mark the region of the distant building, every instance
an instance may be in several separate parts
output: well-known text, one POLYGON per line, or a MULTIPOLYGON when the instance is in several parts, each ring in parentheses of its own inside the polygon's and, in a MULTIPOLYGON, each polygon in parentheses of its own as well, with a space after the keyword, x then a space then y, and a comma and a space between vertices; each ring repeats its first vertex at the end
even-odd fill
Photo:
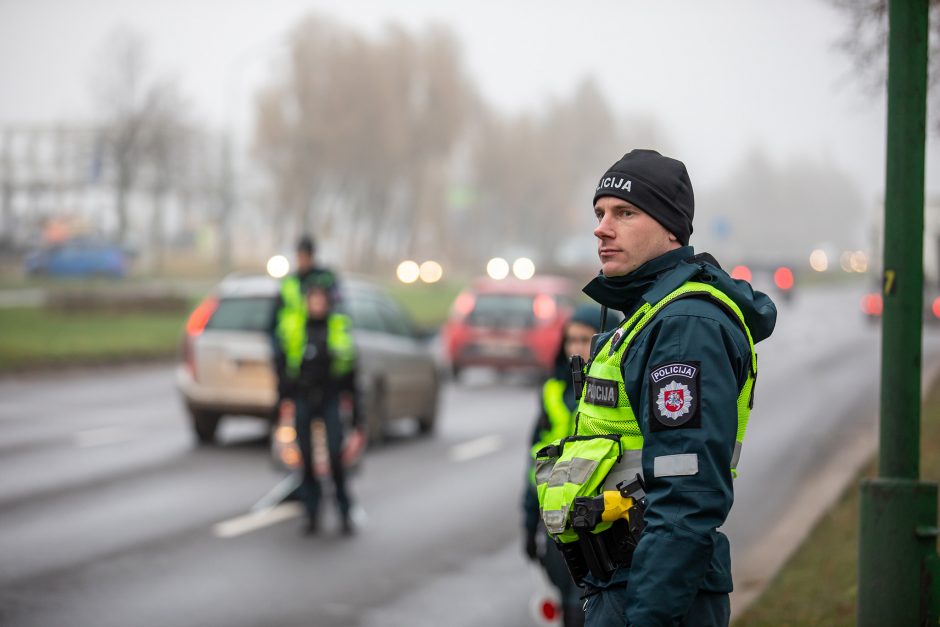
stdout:
MULTIPOLYGON (((105 129, 99 126, 65 124, 48 126, 8 126, 0 129, 0 244, 6 249, 18 250, 49 237, 61 237, 63 232, 82 232, 113 238, 117 228, 117 169, 105 129)), ((145 152, 140 158, 136 175, 127 192, 128 224, 126 243, 143 250, 152 239, 155 225, 159 225, 161 240, 169 246, 196 241, 203 229, 215 227, 221 202, 222 150, 221 141, 207 133, 188 130, 181 133, 172 158, 165 161, 166 169, 160 170, 145 152), (153 220, 155 210, 161 213, 158 221, 153 220)))

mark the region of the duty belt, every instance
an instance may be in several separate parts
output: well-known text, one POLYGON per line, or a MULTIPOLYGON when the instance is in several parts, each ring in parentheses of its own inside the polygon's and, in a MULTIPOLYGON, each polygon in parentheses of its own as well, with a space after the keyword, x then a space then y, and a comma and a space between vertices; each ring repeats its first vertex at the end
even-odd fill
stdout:
POLYGON ((646 505, 646 496, 641 477, 637 473, 631 481, 623 480, 617 485, 615 494, 631 504, 628 509, 607 529, 599 533, 591 531, 610 513, 611 499, 603 493, 595 497, 577 497, 571 507, 571 524, 578 537, 578 542, 556 543, 576 584, 582 586, 588 572, 600 581, 608 581, 617 568, 631 565, 633 554, 645 525, 644 516, 646 505))

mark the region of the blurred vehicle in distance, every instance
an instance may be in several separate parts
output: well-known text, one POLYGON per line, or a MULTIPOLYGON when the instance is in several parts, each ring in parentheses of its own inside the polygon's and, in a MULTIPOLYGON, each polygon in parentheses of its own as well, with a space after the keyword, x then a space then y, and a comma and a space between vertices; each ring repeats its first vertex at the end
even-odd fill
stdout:
POLYGON ((860 305, 862 312, 870 322, 877 322, 880 318, 883 311, 883 302, 881 292, 868 292, 862 297, 860 305))
POLYGON ((734 265, 729 272, 730 276, 735 279, 744 280, 751 284, 754 289, 769 293, 774 300, 788 302, 792 301, 795 291, 795 275, 793 271, 793 265, 784 263, 751 262, 734 265))
POLYGON ((748 282, 752 282, 752 273, 750 269, 747 265, 740 264, 733 267, 729 274, 733 278, 739 280, 743 280, 748 282))
POLYGON ((767 293, 776 302, 791 302, 796 292, 796 275, 793 269, 797 265, 789 262, 777 263, 768 261, 751 260, 729 267, 728 272, 731 278, 749 282, 755 290, 767 293))
MULTIPOLYGON (((883 311, 883 296, 881 292, 873 290, 863 295, 860 302, 860 307, 861 311, 868 321, 874 324, 880 321, 883 311)), ((926 324, 935 324, 940 323, 940 295, 937 290, 925 288, 923 299, 923 319, 926 324)))
POLYGON ((527 280, 478 278, 456 297, 449 318, 441 330, 446 356, 456 377, 467 367, 478 366, 494 368, 501 371, 515 369, 535 369, 548 373, 553 366, 561 338, 563 326, 571 315, 574 307, 576 290, 573 282, 566 278, 553 276, 539 276, 527 280))
POLYGON ((789 301, 793 298, 795 282, 794 274, 791 268, 785 265, 782 265, 773 270, 773 283, 777 290, 777 294, 785 301, 789 301))
POLYGON ((100 239, 80 237, 75 237, 61 243, 44 245, 33 249, 25 255, 23 263, 25 274, 32 276, 78 277, 103 276, 118 278, 124 278, 130 268, 130 255, 119 245, 100 239))
MULTIPOLYGON (((270 333, 280 282, 265 275, 233 275, 228 277, 192 312, 184 331, 176 376, 178 388, 189 413, 194 434, 200 443, 213 442, 220 419, 227 415, 254 416, 268 421, 273 427, 277 420, 277 393, 270 333)), ((407 417, 416 419, 420 433, 431 433, 436 423, 439 391, 438 371, 428 342, 417 335, 405 313, 383 289, 369 281, 345 278, 341 284, 341 309, 353 319, 353 334, 359 353, 358 386, 364 413, 364 426, 371 443, 382 441, 387 423, 407 417)))
MULTIPOLYGON (((923 318, 925 323, 931 324, 940 322, 940 197, 929 197, 925 199, 923 233, 923 318)), ((874 222, 870 230, 869 252, 867 256, 867 271, 871 279, 871 290, 864 295, 860 302, 860 309, 869 321, 878 322, 883 314, 883 292, 886 288, 890 289, 882 264, 884 260, 884 211, 879 211, 874 214, 874 222)))

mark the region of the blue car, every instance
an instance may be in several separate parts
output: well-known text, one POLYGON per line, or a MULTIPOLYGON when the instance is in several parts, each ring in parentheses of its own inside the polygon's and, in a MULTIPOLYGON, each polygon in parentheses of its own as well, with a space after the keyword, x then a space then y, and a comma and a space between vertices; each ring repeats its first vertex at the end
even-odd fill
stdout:
POLYGON ((24 260, 24 268, 27 275, 41 275, 61 277, 79 277, 100 276, 123 278, 127 274, 129 267, 129 256, 120 246, 103 241, 75 239, 60 244, 49 246, 28 252, 24 260))

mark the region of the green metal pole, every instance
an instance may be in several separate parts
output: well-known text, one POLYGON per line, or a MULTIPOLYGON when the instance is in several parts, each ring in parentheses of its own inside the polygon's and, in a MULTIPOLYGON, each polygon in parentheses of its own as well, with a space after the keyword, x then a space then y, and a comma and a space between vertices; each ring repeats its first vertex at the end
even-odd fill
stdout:
POLYGON ((890 19, 888 85, 887 160, 884 225, 884 279, 882 337, 880 476, 914 479, 919 477, 919 447, 922 352, 924 200, 925 138, 927 59, 927 20, 928 0, 890 0, 890 19))
POLYGON ((922 352, 924 185, 928 24, 928 0, 889 0, 887 157, 885 203, 880 446, 879 478, 863 482, 861 491, 858 625, 921 625, 932 616, 931 577, 935 570, 936 539, 926 531, 936 527, 937 505, 937 485, 919 481, 919 465, 922 352))

